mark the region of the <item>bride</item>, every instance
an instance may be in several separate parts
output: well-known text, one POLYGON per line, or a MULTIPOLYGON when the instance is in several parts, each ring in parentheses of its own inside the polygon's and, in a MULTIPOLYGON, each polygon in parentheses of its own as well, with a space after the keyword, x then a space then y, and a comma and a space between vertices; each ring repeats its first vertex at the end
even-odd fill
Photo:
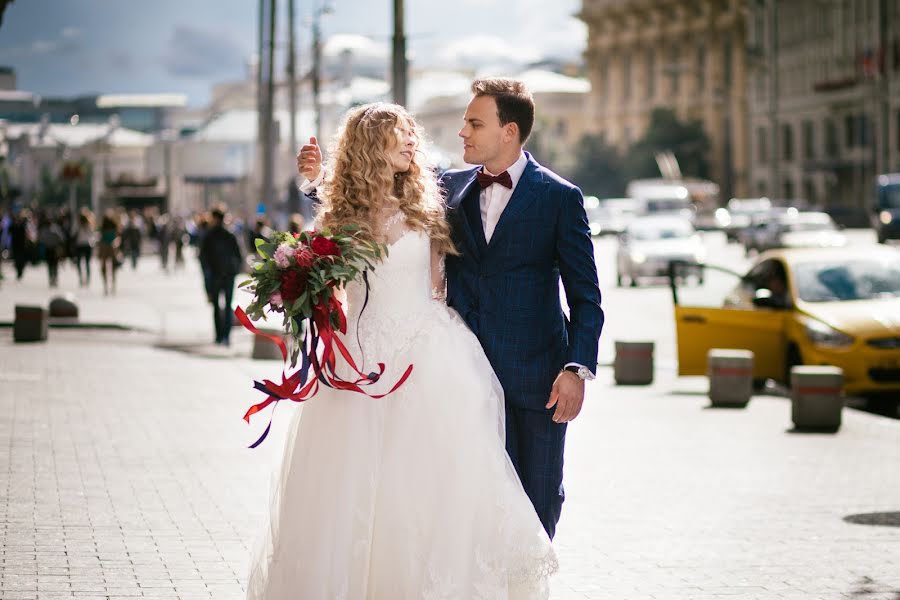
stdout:
POLYGON ((401 106, 374 103, 351 110, 335 144, 318 219, 320 226, 333 229, 350 222, 361 226, 361 234, 389 245, 389 255, 367 276, 371 291, 365 304, 365 284, 356 280, 345 289, 349 327, 345 342, 358 364, 386 363, 388 371, 370 393, 386 392, 410 363, 415 365, 411 376, 398 390, 382 399, 326 388, 301 406, 291 424, 278 481, 272 496, 268 526, 251 565, 247 598, 254 600, 319 600, 524 599, 549 597, 547 578, 558 568, 554 551, 505 451, 503 390, 478 342, 458 315, 443 302, 443 254, 455 253, 433 172, 418 162, 419 128, 401 106))

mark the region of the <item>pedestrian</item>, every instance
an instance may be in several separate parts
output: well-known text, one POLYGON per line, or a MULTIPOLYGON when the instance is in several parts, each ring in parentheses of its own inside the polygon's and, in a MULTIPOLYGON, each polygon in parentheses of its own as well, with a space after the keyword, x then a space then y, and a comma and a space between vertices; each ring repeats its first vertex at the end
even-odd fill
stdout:
POLYGON ((298 234, 304 230, 305 220, 303 216, 299 213, 295 213, 291 215, 288 225, 288 231, 293 234, 298 234))
POLYGON ((142 235, 142 221, 136 210, 132 210, 128 212, 127 223, 122 232, 122 238, 125 254, 130 260, 133 270, 136 270, 141 251, 142 235))
POLYGON ((96 241, 96 234, 93 214, 88 208, 83 208, 78 215, 78 220, 76 228, 74 232, 75 254, 75 259, 79 280, 79 286, 86 287, 90 285, 91 271, 91 261, 96 241))
POLYGON ((25 268, 31 259, 35 242, 36 233, 33 229, 31 215, 29 209, 22 209, 14 216, 10 231, 10 238, 11 250, 15 268, 17 280, 21 280, 23 276, 25 268))
POLYGON ((101 263, 101 272, 103 279, 104 295, 116 294, 116 279, 117 263, 121 249, 120 225, 117 214, 113 210, 109 210, 104 213, 100 228, 100 238, 98 248, 98 257, 101 263))
POLYGON ((181 270, 184 266, 184 249, 185 245, 189 240, 189 236, 183 217, 178 217, 173 220, 172 234, 172 238, 174 242, 175 250, 174 266, 175 270, 181 270))
POLYGON ((156 221, 156 231, 158 243, 158 251, 162 270, 168 272, 170 245, 171 247, 171 238, 172 226, 170 216, 163 212, 156 221))
POLYGON ((234 289, 234 278, 241 271, 242 257, 236 236, 225 227, 226 211, 224 207, 216 207, 211 212, 211 223, 208 232, 204 235, 200 251, 200 260, 204 274, 209 276, 205 281, 209 299, 213 306, 213 316, 216 338, 214 343, 226 346, 230 344, 230 332, 232 324, 232 300, 234 289))
POLYGON ((46 214, 41 217, 38 230, 38 235, 39 251, 47 266, 49 282, 50 287, 54 288, 58 286, 58 267, 60 259, 64 253, 65 239, 65 234, 57 222, 46 214))

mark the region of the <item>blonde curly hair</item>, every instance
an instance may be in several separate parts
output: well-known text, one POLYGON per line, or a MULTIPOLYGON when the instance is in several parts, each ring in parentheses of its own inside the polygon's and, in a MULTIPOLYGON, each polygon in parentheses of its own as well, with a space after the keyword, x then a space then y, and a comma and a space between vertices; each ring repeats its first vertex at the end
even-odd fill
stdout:
POLYGON ((385 206, 396 205, 405 215, 408 227, 427 233, 436 248, 444 254, 458 255, 451 238, 443 201, 433 168, 421 163, 421 152, 418 147, 407 171, 395 174, 385 151, 400 143, 400 131, 407 129, 413 131, 419 140, 423 139, 423 131, 403 107, 394 104, 372 103, 351 109, 331 148, 328 173, 321 198, 322 203, 317 221, 322 228, 335 229, 351 223, 361 228, 359 234, 368 240, 381 241, 375 220, 378 210, 385 206))

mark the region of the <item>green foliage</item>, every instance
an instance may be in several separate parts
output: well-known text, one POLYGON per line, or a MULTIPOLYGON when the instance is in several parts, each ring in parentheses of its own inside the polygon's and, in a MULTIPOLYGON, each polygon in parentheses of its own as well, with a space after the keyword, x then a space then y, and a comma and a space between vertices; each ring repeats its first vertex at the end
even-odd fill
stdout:
POLYGON ((604 136, 600 135, 587 134, 580 139, 575 151, 577 160, 572 176, 573 182, 581 188, 584 194, 602 197, 616 197, 624 194, 626 183, 623 172, 623 161, 616 149, 606 143, 604 136))
POLYGON ((691 176, 708 179, 710 170, 708 156, 710 149, 710 141, 699 120, 685 123, 678 120, 674 112, 669 109, 655 109, 652 113, 649 127, 642 138, 630 147, 624 161, 624 174, 628 180, 645 178, 660 177, 660 172, 655 159, 658 153, 670 151, 675 155, 684 176, 691 176))

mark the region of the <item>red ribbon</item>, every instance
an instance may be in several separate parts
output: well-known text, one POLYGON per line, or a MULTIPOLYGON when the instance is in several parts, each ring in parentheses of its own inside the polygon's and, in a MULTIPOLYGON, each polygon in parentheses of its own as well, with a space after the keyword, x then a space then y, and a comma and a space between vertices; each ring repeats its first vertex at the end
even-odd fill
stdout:
MULTIPOLYGON (((329 387, 363 394, 373 399, 383 398, 398 389, 409 378, 414 366, 409 365, 399 379, 386 393, 372 395, 362 388, 378 382, 386 369, 384 363, 378 363, 378 371, 367 374, 361 372, 342 340, 336 333, 331 320, 332 314, 337 315, 338 331, 346 335, 347 321, 340 302, 332 296, 328 302, 314 305, 312 317, 308 319, 308 330, 302 343, 303 365, 289 377, 282 371, 282 379, 280 383, 268 380, 254 382, 254 387, 269 395, 266 400, 250 407, 243 418, 249 423, 251 416, 282 400, 301 402, 313 397, 318 391, 320 381, 329 387), (337 353, 341 355, 355 374, 359 376, 354 382, 345 380, 336 375, 337 353), (318 341, 322 342, 321 357, 318 356, 318 341)), ((239 322, 252 333, 263 337, 278 345, 283 357, 287 362, 287 348, 281 336, 261 332, 252 323, 241 307, 237 307, 234 312, 239 322)), ((272 423, 271 419, 262 436, 250 448, 258 446, 267 436, 272 423)))

